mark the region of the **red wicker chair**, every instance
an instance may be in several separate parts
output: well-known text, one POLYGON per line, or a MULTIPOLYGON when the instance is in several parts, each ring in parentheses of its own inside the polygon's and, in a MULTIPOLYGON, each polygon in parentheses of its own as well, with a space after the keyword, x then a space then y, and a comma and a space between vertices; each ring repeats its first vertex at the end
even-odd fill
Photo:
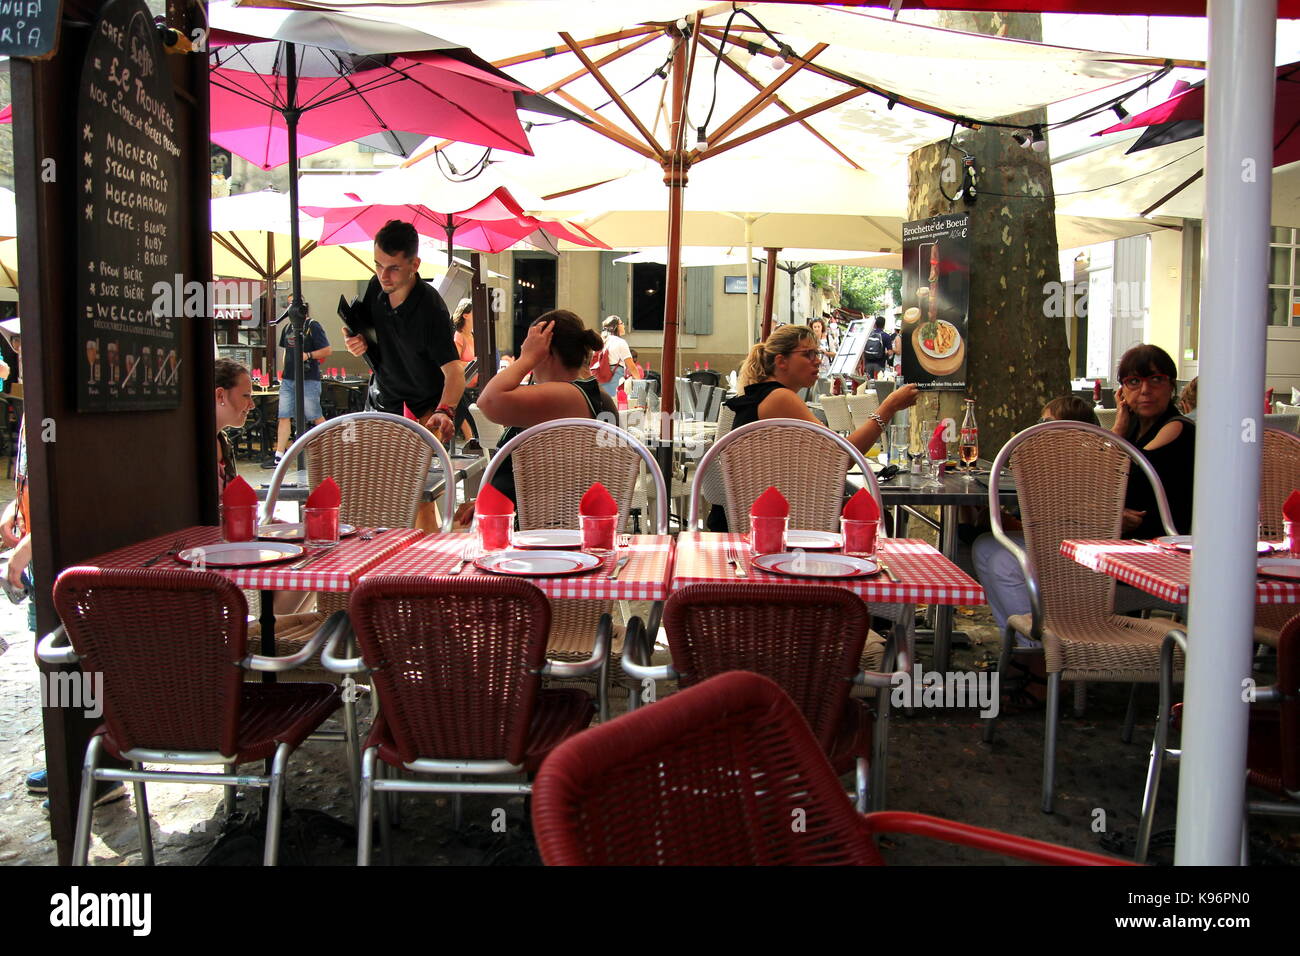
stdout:
POLYGON ((881 865, 883 861, 872 838, 875 833, 910 833, 1033 862, 1064 865, 1124 865, 1122 861, 917 814, 893 812, 860 815, 845 797, 834 771, 792 700, 772 681, 749 672, 722 674, 660 702, 583 733, 556 748, 538 772, 533 793, 533 826, 544 863, 551 865, 881 865))
POLYGON ((111 569, 71 568, 58 577, 53 600, 64 625, 39 643, 38 657, 51 665, 81 663, 84 672, 102 675, 104 722, 88 744, 82 778, 73 860, 83 866, 87 861, 96 780, 121 780, 133 783, 144 863, 154 862, 144 781, 208 782, 227 786, 228 804, 236 784, 270 788, 264 863, 276 864, 287 757, 341 705, 340 691, 332 683, 245 683, 242 670, 279 671, 298 666, 313 657, 343 617, 334 616, 298 654, 285 659, 246 654, 246 602, 240 590, 219 574, 181 569, 111 569), (143 769, 143 762, 189 765, 223 764, 225 774, 143 769), (237 765, 273 758, 271 772, 264 776, 236 775, 237 765), (103 751, 132 763, 130 771, 98 766, 103 751))
MULTIPOLYGON (((1277 682, 1274 686, 1256 689, 1250 716, 1246 783, 1280 797, 1277 802, 1247 801, 1247 814, 1288 816, 1300 817, 1300 614, 1289 619, 1281 629, 1277 644, 1277 682)), ((1172 705, 1174 648, 1186 653, 1185 634, 1176 630, 1166 637, 1161 653, 1160 709, 1152 747, 1138 833, 1135 860, 1145 862, 1149 846, 1162 770, 1166 763, 1178 762, 1180 751, 1168 747, 1169 729, 1180 722, 1182 704, 1172 705)), ((1247 841, 1243 819, 1243 865, 1247 841)))
MULTIPOLYGON (((534 772, 550 749, 588 725, 596 711, 591 697, 580 689, 542 689, 542 676, 577 677, 599 671, 609 650, 610 616, 602 616, 592 657, 576 664, 545 661, 551 616, 546 596, 528 582, 511 579, 470 579, 391 575, 365 581, 352 595, 350 613, 361 658, 340 660, 336 651, 351 635, 338 633, 321 657, 328 668, 342 674, 369 670, 383 708, 373 722, 363 753, 359 810, 358 865, 370 865, 372 810, 374 792, 529 793, 528 781, 401 780, 389 777, 385 768, 398 768, 429 775, 510 776, 534 772)), ((386 859, 392 854, 386 800, 379 799, 381 834, 386 859)))
POLYGON ((624 670, 636 679, 677 680, 685 688, 726 671, 747 670, 769 677, 791 695, 838 773, 856 770, 858 810, 867 809, 868 763, 872 750, 872 717, 865 701, 849 697, 854 680, 861 672, 860 657, 869 632, 870 614, 865 603, 853 593, 838 588, 730 583, 690 585, 671 595, 663 617, 674 664, 660 667, 649 667, 650 645, 638 621, 630 626, 624 658, 624 670))

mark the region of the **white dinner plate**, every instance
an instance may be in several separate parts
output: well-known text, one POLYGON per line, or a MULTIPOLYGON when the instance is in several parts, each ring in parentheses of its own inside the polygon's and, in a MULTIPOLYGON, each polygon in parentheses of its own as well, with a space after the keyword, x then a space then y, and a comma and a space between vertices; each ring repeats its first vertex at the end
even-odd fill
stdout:
MULTIPOLYGON (((304 540, 304 525, 300 522, 293 523, 280 523, 263 525, 258 528, 258 536, 260 540, 300 541, 304 540)), ((339 527, 340 538, 353 535, 357 532, 357 528, 351 524, 340 522, 339 527)))
MULTIPOLYGON (((1183 551, 1191 552, 1194 546, 1192 536, 1188 535, 1168 535, 1154 539, 1157 544, 1183 551)), ((1259 540, 1257 544, 1257 553, 1262 555, 1272 553, 1276 548, 1275 544, 1259 540)))
POLYGON ((1257 570, 1259 574, 1269 577, 1279 578, 1294 581, 1300 581, 1300 559, 1285 558, 1262 558, 1257 560, 1257 570))
POLYGON ((842 544, 842 536, 836 533, 808 530, 787 530, 785 537, 785 548, 792 550, 798 549, 809 550, 831 550, 840 548, 842 544))
POLYGON ((601 557, 578 551, 508 550, 483 555, 473 561, 476 567, 488 572, 526 576, 551 576, 575 574, 593 570, 604 563, 601 557))
POLYGON ((513 533, 512 546, 516 548, 531 549, 564 549, 580 547, 582 538, 580 530, 572 529, 540 529, 513 533))
POLYGON ((178 562, 188 565, 203 564, 213 567, 244 567, 270 564, 299 557, 305 552, 302 546, 287 542, 234 542, 230 543, 216 543, 204 546, 183 549, 174 557, 178 562))
POLYGON ((751 561, 752 566, 761 570, 798 577, 837 578, 862 577, 879 573, 879 564, 873 559, 840 554, 809 554, 802 552, 783 552, 756 556, 751 561))

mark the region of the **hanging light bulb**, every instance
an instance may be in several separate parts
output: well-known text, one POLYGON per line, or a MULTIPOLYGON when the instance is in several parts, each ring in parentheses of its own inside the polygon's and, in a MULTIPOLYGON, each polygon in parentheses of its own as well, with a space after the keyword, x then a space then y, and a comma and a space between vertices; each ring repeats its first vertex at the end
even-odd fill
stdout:
POLYGON ((1117 117, 1121 122, 1127 120, 1131 114, 1125 108, 1122 103, 1115 103, 1112 109, 1117 117))
POLYGON ((1047 148, 1047 144, 1043 132, 1042 126, 1034 126, 1032 130, 1032 136, 1031 145, 1033 150, 1037 152, 1044 152, 1047 148))
POLYGON ((1026 130, 1021 130, 1012 134, 1012 138, 1015 143, 1022 148, 1028 148, 1032 140, 1032 136, 1030 132, 1026 130))
POLYGON ((769 64, 774 70, 785 70, 794 56, 793 50, 787 44, 781 44, 779 52, 770 59, 769 64))

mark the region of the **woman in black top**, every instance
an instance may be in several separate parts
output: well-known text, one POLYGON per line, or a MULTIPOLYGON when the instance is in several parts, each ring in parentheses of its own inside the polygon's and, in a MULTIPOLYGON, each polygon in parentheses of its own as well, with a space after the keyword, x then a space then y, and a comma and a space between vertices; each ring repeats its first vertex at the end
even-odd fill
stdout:
MULTIPOLYGON (((796 392, 816 383, 820 368, 821 351, 815 333, 807 326, 786 325, 773 332, 766 341, 753 346, 740 371, 739 381, 744 393, 726 403, 735 413, 732 430, 759 420, 776 419, 795 419, 821 424, 796 392)), ((919 393, 914 383, 896 389, 881 403, 872 417, 848 436, 848 441, 865 454, 880 438, 884 427, 896 412, 915 404, 919 393)), ((712 531, 727 531, 724 509, 716 504, 709 515, 708 528, 712 531)))
MULTIPOLYGON (((587 376, 592 353, 605 345, 598 333, 587 328, 577 315, 567 310, 554 310, 539 317, 532 325, 517 360, 499 371, 483 389, 478 399, 479 408, 490 420, 508 427, 498 441, 499 448, 524 429, 544 422, 566 418, 595 418, 605 411, 617 422, 617 408, 595 380, 587 376), (535 384, 525 387, 521 385, 531 372, 535 384)), ((514 502, 515 494, 512 464, 508 458, 498 467, 492 485, 514 502)))
MULTIPOLYGON (((1117 377, 1121 387, 1116 393, 1117 413, 1113 431, 1140 448, 1160 479, 1165 491, 1176 530, 1184 534, 1191 533, 1195 432, 1195 423, 1180 415, 1174 400, 1176 367, 1171 357, 1158 346, 1143 344, 1130 348, 1121 358, 1117 377)), ((1153 538, 1164 534, 1153 488, 1134 467, 1130 472, 1123 517, 1123 536, 1127 538, 1153 538)))

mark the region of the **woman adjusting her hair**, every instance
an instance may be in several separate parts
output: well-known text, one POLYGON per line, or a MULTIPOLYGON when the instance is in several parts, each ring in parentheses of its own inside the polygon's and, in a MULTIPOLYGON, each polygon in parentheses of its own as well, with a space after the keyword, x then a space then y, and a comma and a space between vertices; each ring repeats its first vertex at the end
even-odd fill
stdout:
MULTIPOLYGON (((744 394, 725 402, 735 413, 733 430, 756 421, 774 419, 793 419, 811 422, 825 428, 796 392, 816 383, 820 369, 821 352, 814 331, 806 326, 787 325, 776 330, 763 342, 752 347, 740 371, 739 382, 744 394)), ((896 389, 882 402, 867 422, 848 436, 848 441, 865 454, 880 438, 889 421, 897 411, 914 405, 919 395, 916 385, 910 384, 896 389)), ((722 508, 715 506, 709 517, 709 531, 726 530, 722 508)))
MULTIPOLYGON (((594 379, 587 376, 592 353, 601 349, 604 343, 596 332, 587 328, 576 314, 566 310, 554 310, 539 317, 530 328, 517 360, 497 373, 482 390, 478 400, 479 409, 492 421, 508 427, 498 441, 499 448, 526 428, 549 421, 566 418, 597 418, 602 411, 617 417, 617 408, 594 379), (531 372, 535 384, 525 387, 521 384, 531 372)), ((491 484, 514 502, 515 492, 512 464, 508 457, 499 467, 491 484)))

